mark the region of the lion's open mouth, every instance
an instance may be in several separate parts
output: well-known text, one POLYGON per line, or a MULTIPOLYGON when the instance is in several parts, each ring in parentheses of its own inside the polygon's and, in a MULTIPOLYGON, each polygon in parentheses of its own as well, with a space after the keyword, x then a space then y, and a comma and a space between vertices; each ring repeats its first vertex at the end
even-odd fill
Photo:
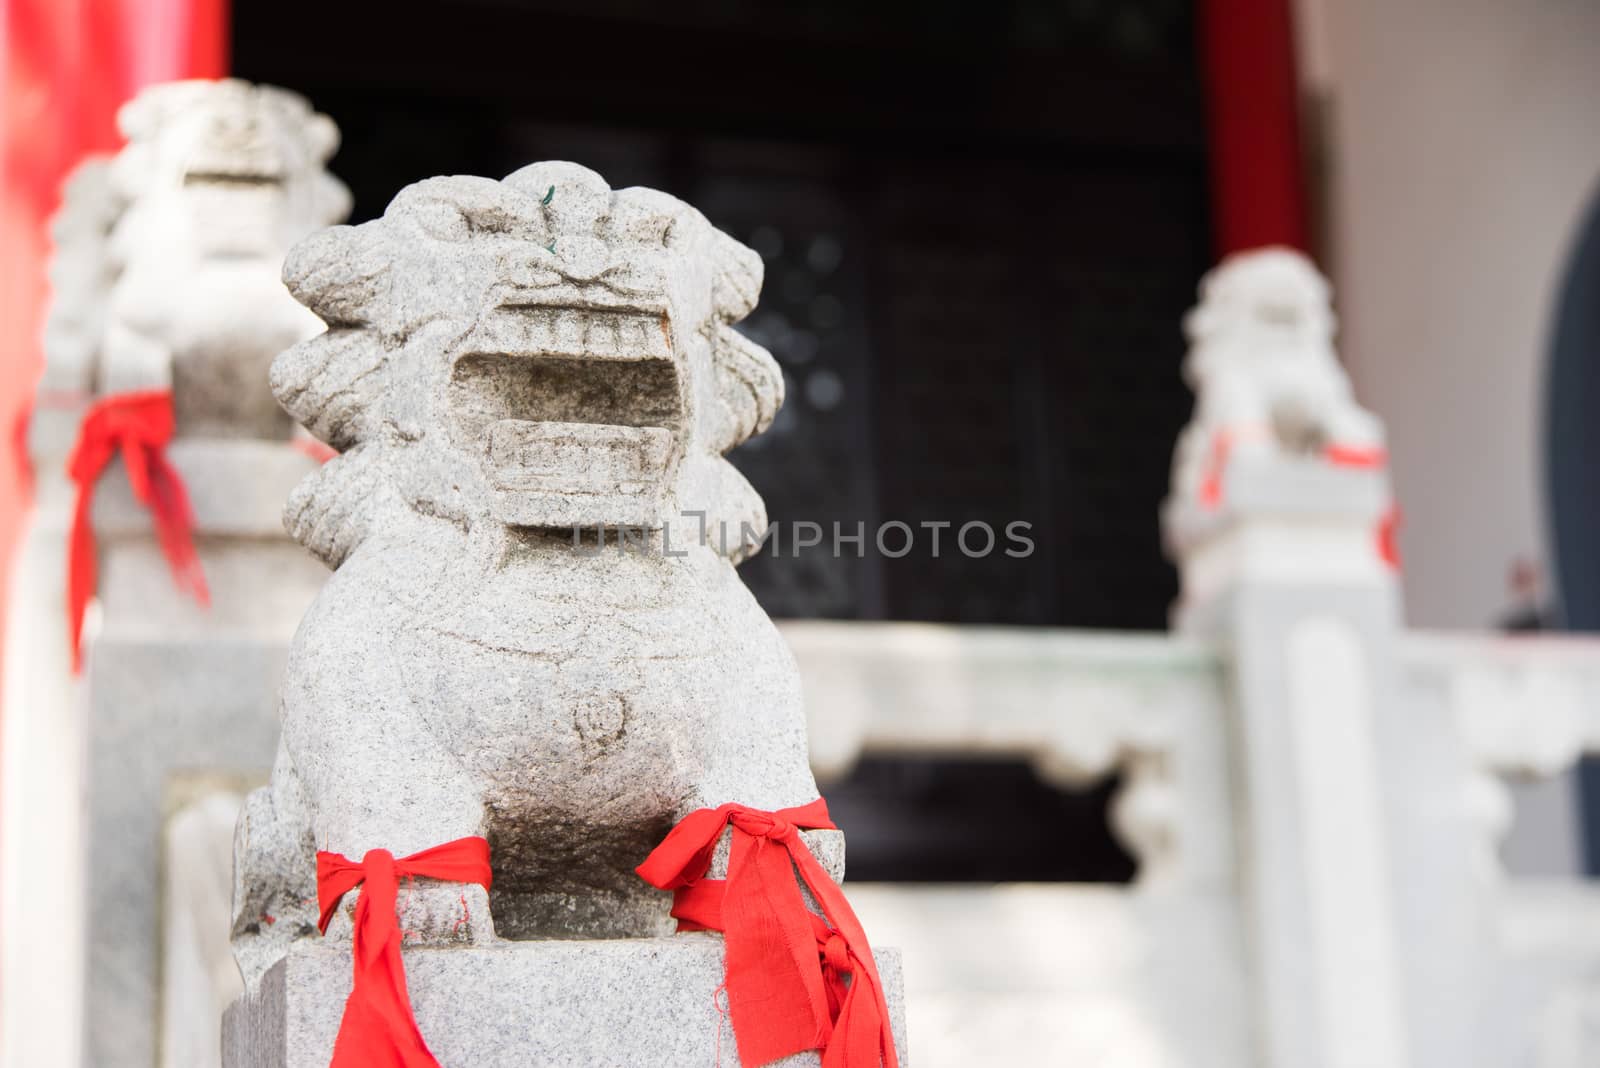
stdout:
POLYGON ((231 188, 277 187, 284 184, 284 179, 280 174, 201 170, 193 170, 185 173, 183 180, 185 186, 197 186, 231 188))
POLYGON ((451 408, 464 445, 482 450, 482 463, 494 494, 497 517, 510 525, 548 527, 596 524, 658 526, 675 440, 684 420, 678 375, 663 317, 629 310, 594 310, 544 306, 503 309, 484 324, 494 341, 492 352, 481 351, 483 338, 469 339, 474 350, 456 360, 451 381, 451 408))

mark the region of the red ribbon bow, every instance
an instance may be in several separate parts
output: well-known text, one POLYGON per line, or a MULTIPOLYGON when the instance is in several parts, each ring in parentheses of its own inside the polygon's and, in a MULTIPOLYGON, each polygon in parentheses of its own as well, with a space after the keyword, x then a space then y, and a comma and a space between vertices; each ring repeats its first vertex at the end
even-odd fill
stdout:
POLYGON ((208 589, 192 539, 193 515, 182 479, 166 458, 163 447, 173 436, 175 425, 171 393, 162 389, 109 395, 93 404, 84 415, 67 470, 78 489, 69 547, 68 616, 74 671, 81 669, 80 639, 85 612, 96 586, 96 549, 91 513, 94 486, 103 471, 120 452, 136 499, 151 509, 159 541, 178 587, 191 593, 202 606, 209 603, 208 589))
POLYGON ((742 1066, 752 1068, 801 1051, 821 1048, 823 1068, 897 1068, 898 1063, 882 986, 864 931, 841 891, 805 845, 798 828, 835 829, 823 800, 771 813, 731 803, 686 815, 636 871, 650 885, 676 891, 673 915, 680 920, 680 930, 710 929, 724 932, 726 947, 726 985, 732 1022, 742 1066), (704 878, 723 828, 731 823, 733 831, 727 880, 704 878), (794 875, 795 869, 826 915, 826 919, 810 912, 794 875))
POLYGON ((402 936, 396 913, 399 877, 418 876, 459 883, 478 883, 488 890, 492 881, 489 845, 483 837, 465 837, 396 860, 386 849, 370 849, 359 864, 332 852, 317 853, 319 926, 324 933, 344 894, 365 884, 355 910, 353 940, 354 973, 352 991, 347 1001, 329 1068, 440 1068, 420 1033, 412 1011, 401 953, 402 936))

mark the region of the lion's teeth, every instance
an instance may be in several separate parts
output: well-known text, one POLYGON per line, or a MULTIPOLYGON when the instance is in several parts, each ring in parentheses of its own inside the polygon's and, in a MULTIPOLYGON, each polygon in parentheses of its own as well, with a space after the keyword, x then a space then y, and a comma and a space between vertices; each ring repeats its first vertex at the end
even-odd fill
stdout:
POLYGON ((672 351, 660 317, 628 311, 595 310, 522 305, 487 320, 471 343, 515 355, 581 357, 617 360, 671 359, 672 351))
POLYGON ((621 348, 626 355, 641 355, 650 352, 648 329, 649 321, 637 316, 628 316, 621 331, 621 348))
POLYGON ((549 348, 551 335, 551 323, 548 315, 537 315, 525 317, 526 329, 523 346, 525 352, 540 352, 549 348))
POLYGON ((615 356, 619 351, 618 336, 619 317, 613 313, 597 313, 590 316, 585 342, 587 351, 595 355, 606 356, 615 356))
POLYGON ((575 311, 563 311, 554 318, 554 351, 564 354, 579 355, 583 354, 583 313, 575 311))

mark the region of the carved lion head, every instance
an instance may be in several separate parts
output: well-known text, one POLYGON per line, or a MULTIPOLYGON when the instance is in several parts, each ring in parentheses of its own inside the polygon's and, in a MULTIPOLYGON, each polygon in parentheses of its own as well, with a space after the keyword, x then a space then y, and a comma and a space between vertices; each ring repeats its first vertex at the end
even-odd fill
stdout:
POLYGON ((324 226, 344 218, 350 207, 349 191, 324 168, 340 143, 336 125, 297 94, 273 87, 227 79, 172 82, 147 88, 118 112, 118 125, 129 141, 114 161, 112 175, 117 194, 130 205, 130 219, 117 241, 126 259, 149 247, 168 248, 190 243, 203 254, 280 256, 283 245, 304 235, 307 226, 324 226))
POLYGON ((1191 377, 1205 375, 1212 361, 1218 363, 1303 356, 1332 359, 1335 322, 1329 285, 1306 255, 1287 248, 1269 248, 1230 256, 1205 276, 1199 289, 1200 303, 1184 318, 1184 331, 1192 346, 1189 362, 1191 377))
MULTIPOLYGON (((298 299, 330 325, 327 333, 281 353, 272 370, 272 387, 281 404, 312 433, 343 453, 295 494, 286 516, 292 534, 336 567, 390 506, 450 522, 465 530, 524 528, 556 530, 598 525, 659 529, 690 511, 760 534, 766 523, 760 499, 724 458, 725 451, 768 426, 782 401, 782 376, 769 354, 731 329, 755 305, 763 274, 759 256, 711 226, 699 212, 671 196, 642 187, 613 191, 600 176, 573 163, 550 162, 531 165, 501 181, 472 177, 431 178, 402 190, 378 221, 323 231, 292 249, 284 280, 298 299)), ((734 536, 728 555, 739 556, 745 543, 734 536)))

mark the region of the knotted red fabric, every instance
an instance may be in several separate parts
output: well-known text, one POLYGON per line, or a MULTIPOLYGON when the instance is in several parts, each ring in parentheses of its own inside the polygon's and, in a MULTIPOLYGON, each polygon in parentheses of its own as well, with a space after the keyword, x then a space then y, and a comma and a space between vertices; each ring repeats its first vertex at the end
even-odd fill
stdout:
POLYGON ((752 1068, 801 1051, 821 1048, 823 1068, 897 1068, 898 1063, 882 986, 864 931, 841 891, 806 846, 798 829, 835 829, 823 800, 771 813, 732 803, 686 815, 636 871, 648 884, 675 892, 674 914, 682 930, 711 929, 725 934, 726 984, 731 1018, 742 1066, 752 1068), (731 823, 733 830, 727 879, 705 878, 720 834, 731 823), (825 920, 808 910, 795 871, 827 915, 825 920))
POLYGON ((476 883, 489 890, 492 880, 489 845, 483 837, 465 837, 396 860, 386 849, 370 849, 359 864, 330 851, 317 853, 319 926, 324 933, 344 894, 364 884, 355 912, 353 936, 354 975, 352 993, 347 1001, 329 1068, 439 1068, 415 1021, 406 984, 401 951, 402 936, 396 913, 399 877, 418 876, 453 882, 476 883))
POLYGON ((1382 446, 1359 446, 1335 444, 1326 445, 1323 452, 1326 459, 1336 466, 1364 469, 1375 469, 1383 467, 1387 462, 1387 452, 1382 446))
POLYGON ((87 606, 95 591, 97 564, 91 509, 95 483, 113 458, 121 454, 135 498, 152 511, 157 537, 179 589, 191 593, 201 605, 209 604, 209 593, 192 538, 193 515, 182 478, 166 459, 164 447, 174 434, 175 424, 171 393, 162 389, 109 395, 97 401, 85 412, 67 470, 78 488, 69 546, 68 575, 68 619, 74 671, 81 669, 80 635, 87 606))

